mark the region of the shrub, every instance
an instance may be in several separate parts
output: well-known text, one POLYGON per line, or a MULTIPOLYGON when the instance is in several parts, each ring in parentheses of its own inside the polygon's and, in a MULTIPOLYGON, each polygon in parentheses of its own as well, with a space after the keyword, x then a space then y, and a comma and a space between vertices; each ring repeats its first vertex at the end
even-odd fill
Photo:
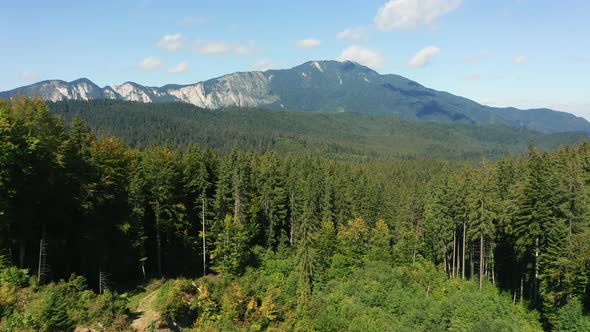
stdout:
POLYGON ((39 322, 41 323, 42 331, 48 332, 59 331, 67 331, 73 328, 73 323, 69 316, 66 296, 62 288, 56 287, 50 287, 47 291, 43 300, 41 309, 39 322))
POLYGON ((29 273, 28 269, 18 269, 17 267, 12 266, 4 269, 0 273, 0 284, 6 284, 10 285, 14 287, 20 288, 28 286, 29 280, 29 273))

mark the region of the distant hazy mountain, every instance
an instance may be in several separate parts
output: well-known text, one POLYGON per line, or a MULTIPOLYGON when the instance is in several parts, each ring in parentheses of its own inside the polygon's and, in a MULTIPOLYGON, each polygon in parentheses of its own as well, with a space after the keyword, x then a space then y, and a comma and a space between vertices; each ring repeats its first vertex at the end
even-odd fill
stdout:
POLYGON ((427 88, 413 81, 397 75, 381 75, 367 67, 348 61, 311 61, 290 69, 235 73, 189 85, 167 85, 160 87, 146 87, 130 81, 117 86, 101 88, 86 78, 70 82, 55 80, 44 81, 31 85, 0 93, 0 98, 7 98, 18 94, 37 95, 49 101, 101 99, 105 98, 149 103, 179 101, 210 109, 238 106, 323 112, 352 112, 386 114, 397 114, 410 118, 447 122, 459 122, 477 124, 503 124, 515 127, 522 127, 545 132, 581 131, 590 133, 590 123, 584 119, 568 113, 545 109, 521 110, 513 108, 495 108, 482 105, 466 98, 427 88))

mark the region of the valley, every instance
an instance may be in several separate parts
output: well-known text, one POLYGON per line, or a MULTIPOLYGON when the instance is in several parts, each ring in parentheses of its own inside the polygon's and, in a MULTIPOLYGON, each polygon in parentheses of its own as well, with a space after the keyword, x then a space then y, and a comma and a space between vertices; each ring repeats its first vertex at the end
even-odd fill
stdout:
POLYGON ((456 0, 239 1, 149 0, 58 1, 22 0, 2 2, 0 69, 0 332, 590 332, 590 43, 590 1, 456 0))

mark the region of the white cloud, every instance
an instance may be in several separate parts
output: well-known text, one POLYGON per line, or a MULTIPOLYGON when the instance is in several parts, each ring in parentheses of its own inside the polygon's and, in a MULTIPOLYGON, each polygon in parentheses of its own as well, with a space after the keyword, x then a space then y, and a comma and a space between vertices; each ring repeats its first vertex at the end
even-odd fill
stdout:
POLYGON ((338 59, 340 61, 350 60, 367 66, 376 69, 380 69, 384 63, 384 59, 383 55, 379 53, 362 47, 357 45, 351 45, 342 51, 338 59))
POLYGON ((233 44, 223 41, 200 41, 194 44, 194 50, 199 53, 209 55, 219 55, 224 54, 230 52, 233 48, 233 44))
POLYGON ((479 53, 467 56, 465 59, 468 62, 476 62, 484 59, 490 55, 491 53, 492 52, 488 49, 485 49, 480 52, 479 53))
POLYGON ((200 25, 205 24, 209 22, 209 18, 208 17, 200 16, 193 16, 189 17, 185 17, 180 23, 184 25, 200 25))
POLYGON ((35 72, 29 71, 23 71, 19 73, 19 77, 24 80, 32 80, 30 81, 39 80, 41 76, 41 75, 35 72))
POLYGON ((427 25, 433 22, 439 17, 451 12, 460 6, 462 0, 390 0, 380 8, 374 20, 377 28, 383 31, 390 31, 397 28, 407 28, 412 29, 422 25, 427 25))
POLYGON ((346 40, 350 40, 354 41, 362 39, 366 36, 368 30, 364 27, 355 27, 353 28, 347 28, 337 34, 336 38, 341 41, 346 40))
POLYGON ((184 44, 184 39, 180 33, 175 33, 177 34, 170 35, 166 35, 160 39, 157 45, 158 47, 163 48, 169 51, 176 51, 182 48, 184 44))
POLYGON ((477 81, 481 79, 481 76, 478 74, 470 74, 465 77, 465 80, 472 81, 477 81))
POLYGON ((528 60, 527 56, 521 55, 516 57, 515 57, 513 61, 514 61, 515 64, 523 64, 528 60))
POLYGON ((273 68, 274 66, 270 61, 266 60, 258 60, 254 65, 254 67, 258 69, 258 70, 265 71, 273 68))
POLYGON ((247 45, 238 44, 220 40, 218 41, 199 41, 194 44, 193 49, 198 53, 208 55, 223 55, 232 52, 238 56, 251 56, 256 55, 260 53, 254 43, 252 42, 247 45))
POLYGON ((418 68, 419 67, 423 67, 429 64, 432 57, 433 57, 440 53, 440 49, 438 47, 432 46, 428 46, 417 52, 411 60, 410 59, 409 65, 412 67, 418 68))
POLYGON ((151 56, 146 58, 138 65, 138 69, 146 71, 155 69, 161 66, 162 62, 159 58, 151 56))
POLYGON ((167 70, 168 73, 183 73, 188 71, 189 69, 189 64, 187 61, 183 61, 172 67, 167 70))
POLYGON ((234 53, 239 56, 252 56, 256 55, 260 52, 259 51, 254 43, 250 43, 249 45, 236 45, 234 48, 234 53))
POLYGON ((296 42, 296 47, 299 48, 313 48, 319 46, 321 43, 321 41, 317 39, 313 38, 306 38, 308 39, 303 39, 296 42))

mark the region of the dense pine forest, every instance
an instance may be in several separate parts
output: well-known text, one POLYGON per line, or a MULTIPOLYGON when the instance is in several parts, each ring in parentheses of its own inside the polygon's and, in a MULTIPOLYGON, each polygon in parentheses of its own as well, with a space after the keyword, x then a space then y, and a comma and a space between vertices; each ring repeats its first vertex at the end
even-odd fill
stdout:
MULTIPOLYGON (((240 144, 221 145, 220 125, 205 128, 211 144, 195 139, 202 131, 173 142, 154 137, 152 111, 134 126, 131 120, 101 127, 98 113, 84 113, 67 104, 46 104, 40 100, 23 97, 0 103, 0 331, 72 331, 77 327, 109 331, 146 330, 164 328, 174 330, 217 331, 590 331, 590 143, 560 146, 553 143, 525 146, 530 137, 540 135, 528 131, 520 149, 498 149, 495 142, 485 154, 465 153, 481 145, 473 145, 428 159, 427 144, 395 153, 381 154, 387 141, 370 153, 361 152, 368 143, 352 146, 353 138, 331 136, 333 150, 311 149, 276 149, 264 139, 272 128, 254 133, 240 144), (110 134, 133 133, 119 139, 104 133, 110 125, 110 134), (252 145, 254 134, 262 138, 258 147, 252 145)), ((121 103, 120 113, 139 117, 132 103, 121 103)), ((326 136, 311 136, 320 143, 326 136)), ((273 117, 288 116, 268 111, 273 117)), ((238 127, 237 116, 230 128, 238 127)), ((214 117, 214 110, 202 116, 214 117)))
POLYGON ((282 154, 312 154, 339 160, 382 160, 424 158, 433 159, 478 161, 484 158, 498 158, 507 154, 514 155, 526 152, 527 146, 532 144, 542 150, 553 150, 564 144, 574 144, 582 142, 588 136, 583 133, 570 132, 546 134, 525 129, 496 125, 470 125, 411 120, 393 115, 379 115, 348 112, 334 113, 322 113, 295 111, 276 111, 251 108, 233 107, 217 110, 205 109, 184 103, 142 103, 100 99, 87 101, 65 101, 49 104, 50 112, 61 116, 68 124, 77 116, 81 116, 95 133, 101 135, 116 136, 132 147, 142 148, 167 142, 174 148, 191 144, 212 148, 221 153, 227 153, 236 148, 245 151, 267 152, 272 151, 282 154))

